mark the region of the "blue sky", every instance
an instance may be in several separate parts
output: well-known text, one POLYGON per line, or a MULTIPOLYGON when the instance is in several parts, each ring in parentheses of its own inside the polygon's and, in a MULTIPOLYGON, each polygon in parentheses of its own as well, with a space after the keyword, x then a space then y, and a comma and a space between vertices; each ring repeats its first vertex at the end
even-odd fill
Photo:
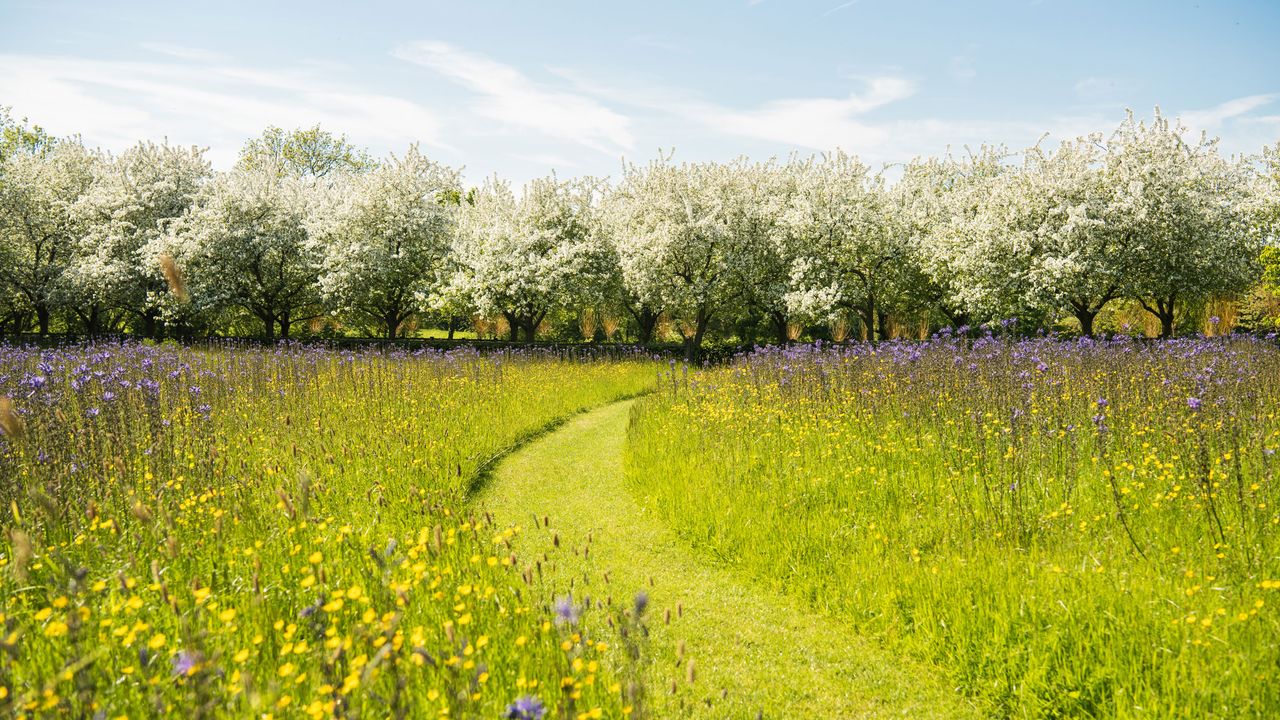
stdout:
POLYGON ((1230 152, 1252 152, 1280 137, 1280 1, 1062 1, 940 2, 872 0, 686 0, 682 2, 470 2, 356 3, 220 2, 32 2, 0 1, 0 103, 59 134, 80 133, 88 143, 117 151, 142 138, 206 146, 215 165, 228 168, 243 142, 269 124, 295 128, 319 123, 380 155, 417 143, 434 158, 465 169, 472 182, 494 172, 518 181, 548 172, 617 175, 622 159, 642 162, 673 146, 678 160, 727 159, 740 154, 762 157, 843 147, 876 165, 988 141, 1024 148, 1045 133, 1056 139, 1113 128, 1128 107, 1148 116, 1155 105, 1216 136, 1230 152))

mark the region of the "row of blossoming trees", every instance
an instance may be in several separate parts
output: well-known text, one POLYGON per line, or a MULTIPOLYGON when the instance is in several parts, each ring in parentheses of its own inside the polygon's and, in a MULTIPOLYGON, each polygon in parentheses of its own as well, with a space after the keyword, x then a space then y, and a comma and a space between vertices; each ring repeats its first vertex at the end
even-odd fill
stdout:
POLYGON ((882 339, 909 319, 915 326, 962 325, 1017 315, 1023 326, 1070 324, 1089 336, 1099 313, 1117 302, 1144 309, 1169 336, 1182 310, 1208 298, 1238 295, 1262 283, 1280 222, 1280 144, 1253 157, 1231 158, 1157 114, 1150 122, 1127 118, 1115 131, 1014 153, 992 147, 945 157, 917 159, 879 173, 845 152, 777 160, 678 164, 663 156, 646 165, 627 165, 619 179, 545 177, 517 191, 496 178, 465 189, 459 171, 428 159, 415 147, 379 162, 319 128, 288 133, 274 128, 247 144, 235 169, 214 173, 202 150, 143 142, 114 157, 0 116, 0 331, 38 331, 263 334, 271 339, 326 324, 397 337, 423 318, 500 318, 514 340, 586 312, 627 320, 628 337, 647 343, 661 322, 677 329, 695 349, 711 329, 748 338, 759 328, 781 341, 824 323, 839 340, 850 326, 882 339))

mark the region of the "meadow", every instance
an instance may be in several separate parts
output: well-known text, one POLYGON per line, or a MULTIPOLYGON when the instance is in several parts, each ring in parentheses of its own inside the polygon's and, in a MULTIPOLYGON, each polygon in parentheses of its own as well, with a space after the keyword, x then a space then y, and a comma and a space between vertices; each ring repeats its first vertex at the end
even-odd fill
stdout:
POLYGON ((639 499, 700 552, 852 624, 892 648, 936 664, 989 717, 1274 717, 1280 710, 1280 555, 1280 491, 1276 477, 1280 444, 1280 348, 1262 340, 1188 338, 1169 341, 960 338, 943 334, 925 342, 777 347, 758 350, 725 366, 696 374, 672 366, 655 393, 633 410, 626 454, 628 483, 639 499))
POLYGON ((643 391, 654 383, 654 365, 643 356, 620 353, 591 360, 548 351, 452 352, 338 351, 287 345, 261 348, 212 345, 188 348, 127 343, 49 349, 0 347, 0 523, 8 529, 0 550, 0 714, 18 717, 297 717, 366 716, 389 717, 616 717, 626 714, 625 689, 612 675, 614 649, 586 624, 585 609, 540 580, 542 559, 517 557, 510 548, 519 527, 499 527, 465 502, 493 459, 523 439, 580 410, 643 391))
POLYGON ((776 346, 697 369, 626 349, 394 350, 285 345, 109 343, 0 349, 0 714, 18 717, 402 717, 617 718, 823 715, 845 706, 850 714, 955 717, 1272 717, 1280 707, 1280 571, 1276 452, 1280 447, 1280 349, 1269 339, 1188 337, 1166 341, 954 336, 946 331, 926 341, 776 346), (637 396, 631 406, 615 405, 557 430, 567 418, 637 396))

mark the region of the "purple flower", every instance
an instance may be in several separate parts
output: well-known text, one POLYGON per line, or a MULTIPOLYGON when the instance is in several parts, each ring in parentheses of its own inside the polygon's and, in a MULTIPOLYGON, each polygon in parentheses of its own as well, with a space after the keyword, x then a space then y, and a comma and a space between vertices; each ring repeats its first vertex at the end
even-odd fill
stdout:
POLYGON ((649 597, 646 592, 642 590, 635 595, 634 602, 634 615, 638 618, 644 614, 649 602, 649 597))
POLYGON ((1202 402, 1199 398, 1193 397, 1188 397, 1187 404, 1190 409, 1194 411, 1198 411, 1201 407, 1202 402))
POLYGON ((545 713, 545 705, 535 696, 526 695, 519 698, 514 702, 508 705, 504 717, 513 720, 541 720, 545 713))
POLYGON ((572 626, 577 624, 581 616, 582 608, 574 604, 571 594, 557 599, 554 606, 557 624, 568 624, 572 626))
POLYGON ((199 653, 188 650, 183 650, 171 658, 172 672, 175 677, 185 677, 193 674, 199 667, 202 658, 199 653))
POLYGON ((1098 408, 1105 408, 1109 406, 1108 400, 1104 398, 1099 398, 1096 403, 1098 408))

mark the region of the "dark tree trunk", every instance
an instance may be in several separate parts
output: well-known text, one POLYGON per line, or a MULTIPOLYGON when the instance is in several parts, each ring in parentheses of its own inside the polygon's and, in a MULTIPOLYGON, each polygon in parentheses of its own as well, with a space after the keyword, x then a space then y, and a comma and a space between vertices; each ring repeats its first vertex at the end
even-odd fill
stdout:
POLYGON ((143 328, 143 334, 146 339, 155 339, 158 332, 158 327, 159 313, 154 309, 148 309, 142 314, 143 328))
POLYGON ((710 318, 710 313, 704 309, 700 308, 697 313, 695 319, 695 332, 691 338, 686 338, 685 342, 686 350, 685 357, 686 361, 691 363, 696 361, 700 354, 701 347, 710 318))
POLYGON ((786 317, 781 313, 775 311, 769 313, 770 319, 770 323, 774 329, 776 341, 780 344, 786 344, 790 339, 788 333, 788 325, 786 317))
POLYGON ((260 319, 264 322, 265 334, 265 339, 269 342, 275 341, 275 320, 273 315, 259 315, 260 319))
POLYGON ((1074 311, 1074 315, 1080 325, 1082 336, 1090 338, 1094 337, 1094 322, 1098 312, 1078 308, 1074 311))
POLYGON ((886 341, 890 339, 889 324, 888 320, 889 316, 883 309, 877 309, 876 313, 877 323, 877 336, 880 341, 886 341))
POLYGON ((1160 338, 1165 339, 1172 337, 1174 332, 1174 328, 1176 304, 1176 295, 1171 295, 1166 298, 1156 298, 1153 306, 1144 301, 1139 301, 1142 307, 1158 319, 1161 324, 1160 338))
POLYGON ((50 311, 47 304, 42 301, 35 304, 35 308, 37 319, 39 336, 42 338, 49 336, 50 326, 50 311))
POLYGON ((637 324, 638 336, 638 340, 639 344, 646 345, 652 342, 657 323, 660 317, 660 313, 645 308, 638 310, 632 309, 631 312, 637 324))
POLYGON ((396 340, 400 322, 398 311, 393 310, 386 313, 383 320, 384 324, 385 337, 389 340, 396 340))
POLYGON ((450 315, 447 320, 447 339, 451 341, 455 339, 455 330, 457 323, 456 317, 450 315))
POLYGON ((509 342, 518 342, 519 340, 520 323, 518 318, 514 313, 506 312, 502 312, 503 316, 507 320, 509 328, 509 342))
POLYGON ((279 320, 281 339, 288 340, 290 336, 291 322, 291 312, 287 310, 281 313, 279 320))

